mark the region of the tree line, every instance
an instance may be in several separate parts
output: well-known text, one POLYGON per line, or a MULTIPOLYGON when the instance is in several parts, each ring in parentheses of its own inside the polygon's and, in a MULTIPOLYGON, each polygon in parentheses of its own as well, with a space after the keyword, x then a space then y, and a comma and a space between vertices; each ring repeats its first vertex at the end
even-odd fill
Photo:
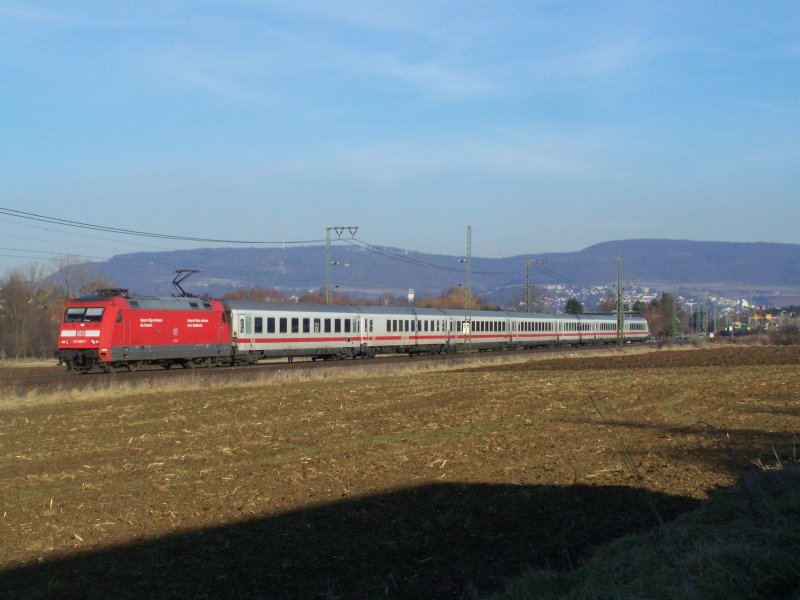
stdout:
POLYGON ((71 297, 93 292, 97 288, 110 287, 109 283, 88 264, 62 264, 56 272, 37 264, 12 269, 0 278, 0 358, 52 357, 55 353, 58 331, 67 300, 71 297))

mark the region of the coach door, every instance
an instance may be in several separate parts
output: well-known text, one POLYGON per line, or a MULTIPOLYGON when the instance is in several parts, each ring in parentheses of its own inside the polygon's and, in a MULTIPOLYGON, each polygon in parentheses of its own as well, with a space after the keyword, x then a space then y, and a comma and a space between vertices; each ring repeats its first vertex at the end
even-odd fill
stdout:
POLYGON ((250 351, 253 347, 253 319, 252 315, 242 313, 238 313, 237 320, 237 346, 239 351, 250 351))

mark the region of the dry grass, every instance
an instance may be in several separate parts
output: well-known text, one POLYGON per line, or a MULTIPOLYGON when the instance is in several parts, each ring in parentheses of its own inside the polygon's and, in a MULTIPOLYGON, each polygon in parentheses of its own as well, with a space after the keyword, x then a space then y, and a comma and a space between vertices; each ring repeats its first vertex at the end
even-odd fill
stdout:
POLYGON ((0 359, 0 369, 15 369, 24 368, 28 369, 33 368, 51 368, 57 364, 56 359, 28 358, 22 359, 0 359))
MULTIPOLYGON (((167 394, 186 392, 243 388, 248 389, 275 386, 283 386, 316 381, 344 382, 350 380, 412 375, 426 373, 438 373, 473 368, 520 364, 562 358, 619 355, 618 351, 607 348, 580 352, 566 349, 562 352, 538 354, 523 356, 500 353, 475 353, 469 362, 461 358, 443 361, 427 361, 411 360, 406 364, 382 364, 381 358, 371 361, 355 361, 352 366, 334 369, 281 369, 266 371, 256 376, 249 376, 247 380, 226 380, 213 378, 214 372, 209 370, 207 378, 203 376, 203 371, 193 371, 191 375, 173 377, 167 383, 162 380, 144 379, 140 381, 117 381, 112 376, 98 375, 96 385, 77 388, 71 387, 68 383, 44 392, 34 390, 18 391, 13 386, 0 390, 0 411, 28 406, 41 406, 65 403, 92 402, 109 398, 118 399, 134 395, 167 394)), ((2 364, 10 368, 53 367, 53 362, 32 361, 13 361, 8 365, 2 364)), ((650 347, 632 346, 624 348, 623 355, 634 355, 655 351, 650 347)))

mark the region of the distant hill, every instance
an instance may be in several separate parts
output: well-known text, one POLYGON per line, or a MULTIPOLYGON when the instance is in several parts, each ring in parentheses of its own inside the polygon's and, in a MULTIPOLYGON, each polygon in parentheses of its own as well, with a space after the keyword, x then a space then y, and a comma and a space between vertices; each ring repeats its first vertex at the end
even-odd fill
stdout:
MULTIPOLYGON (((495 301, 521 294, 525 279, 525 262, 527 258, 545 259, 546 265, 533 265, 532 276, 534 285, 561 283, 568 287, 613 285, 616 279, 617 259, 622 258, 623 278, 637 280, 638 285, 669 289, 674 286, 751 289, 755 287, 800 287, 800 244, 703 242, 675 240, 625 240, 601 243, 576 252, 516 256, 505 258, 472 257, 472 285, 477 294, 495 301)), ((325 250, 322 245, 280 249, 244 248, 203 249, 125 254, 94 266, 116 285, 144 294, 171 294, 173 272, 178 268, 199 269, 200 273, 188 280, 185 287, 196 293, 207 292, 215 296, 239 287, 275 287, 291 295, 324 288, 325 283, 325 250)), ((463 257, 427 254, 408 250, 339 244, 332 247, 333 283, 343 293, 374 297, 383 294, 404 296, 413 287, 417 295, 438 293, 465 282, 463 257)))

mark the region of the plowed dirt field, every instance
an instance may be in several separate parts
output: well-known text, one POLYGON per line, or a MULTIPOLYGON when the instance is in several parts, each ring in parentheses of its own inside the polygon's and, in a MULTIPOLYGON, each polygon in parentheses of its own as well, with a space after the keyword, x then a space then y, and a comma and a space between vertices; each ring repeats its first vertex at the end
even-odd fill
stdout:
POLYGON ((342 370, 318 380, 138 390, 126 387, 55 398, 7 400, 0 407, 0 597, 321 598, 471 598, 497 590, 528 566, 570 569, 598 545, 625 534, 648 529, 698 505, 715 487, 732 485, 740 468, 793 455, 800 430, 800 347, 718 348, 525 361, 513 364, 365 375, 342 370))

